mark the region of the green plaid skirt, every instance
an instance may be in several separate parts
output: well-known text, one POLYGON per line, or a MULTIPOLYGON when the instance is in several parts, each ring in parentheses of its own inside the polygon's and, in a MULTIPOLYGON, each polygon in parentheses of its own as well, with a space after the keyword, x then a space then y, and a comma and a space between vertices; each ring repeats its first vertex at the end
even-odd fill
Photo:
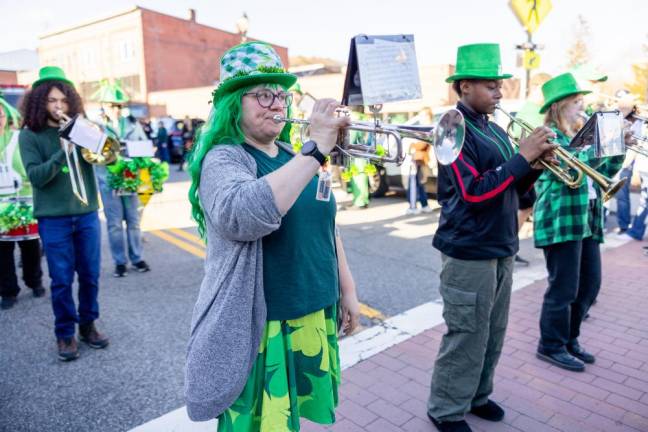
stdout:
POLYGON ((338 350, 336 304, 293 320, 279 320, 267 321, 257 357, 242 393, 229 409, 218 417, 218 432, 246 432, 250 431, 271 432, 300 431, 300 416, 321 424, 332 424, 335 420, 334 410, 338 403, 338 388, 340 381, 340 366, 338 350))

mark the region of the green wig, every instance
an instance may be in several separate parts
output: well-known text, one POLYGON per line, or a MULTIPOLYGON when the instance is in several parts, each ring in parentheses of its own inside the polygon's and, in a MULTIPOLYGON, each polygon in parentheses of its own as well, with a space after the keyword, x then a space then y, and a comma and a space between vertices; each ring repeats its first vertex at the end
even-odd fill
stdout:
MULTIPOLYGON (((188 159, 188 170, 191 177, 191 184, 188 195, 192 208, 192 218, 197 222, 199 235, 206 240, 204 210, 200 202, 199 191, 202 166, 203 161, 208 152, 216 145, 241 145, 246 141, 240 126, 242 115, 241 97, 250 90, 258 86, 258 83, 239 88, 228 93, 219 95, 214 97, 212 110, 206 123, 198 130, 196 140, 188 159)), ((280 142, 290 143, 290 137, 291 123, 286 123, 278 138, 280 142)), ((276 84, 267 84, 268 88, 276 88, 283 87, 276 84)), ((291 116, 291 107, 287 106, 287 117, 291 116)))

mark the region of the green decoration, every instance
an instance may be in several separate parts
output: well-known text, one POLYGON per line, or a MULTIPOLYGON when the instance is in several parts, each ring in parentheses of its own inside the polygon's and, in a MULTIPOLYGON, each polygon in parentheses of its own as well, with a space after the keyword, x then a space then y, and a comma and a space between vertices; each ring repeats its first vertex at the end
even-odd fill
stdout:
POLYGON ((0 209, 0 233, 5 233, 17 228, 30 225, 36 223, 36 221, 33 216, 33 210, 31 205, 23 202, 19 202, 15 203, 11 203, 5 206, 0 209))
POLYGON ((152 187, 155 193, 162 192, 164 182, 168 179, 169 173, 168 163, 152 158, 138 158, 126 159, 120 157, 114 164, 107 166, 108 174, 107 182, 112 189, 123 192, 132 193, 137 193, 139 188, 144 184, 140 174, 141 169, 147 169, 149 170, 152 187))

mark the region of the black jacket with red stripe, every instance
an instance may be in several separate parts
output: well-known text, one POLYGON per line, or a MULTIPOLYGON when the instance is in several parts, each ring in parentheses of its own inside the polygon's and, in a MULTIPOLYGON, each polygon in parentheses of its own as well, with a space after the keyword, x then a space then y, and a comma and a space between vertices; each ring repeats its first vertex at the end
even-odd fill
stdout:
POLYGON ((504 130, 494 123, 488 121, 488 116, 476 113, 459 101, 457 107, 467 120, 464 145, 458 159, 449 166, 439 165, 438 186, 438 199, 442 208, 438 228, 433 240, 434 247, 450 257, 468 260, 479 260, 515 256, 519 247, 517 214, 520 196, 527 194, 542 171, 532 169, 527 161, 513 149, 504 130), (490 140, 473 129, 478 128, 490 140))

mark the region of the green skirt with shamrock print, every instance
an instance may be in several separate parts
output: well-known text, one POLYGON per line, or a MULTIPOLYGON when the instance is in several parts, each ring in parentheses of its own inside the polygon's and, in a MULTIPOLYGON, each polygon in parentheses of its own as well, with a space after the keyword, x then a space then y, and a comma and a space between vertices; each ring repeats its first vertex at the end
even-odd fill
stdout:
POLYGON ((300 431, 300 416, 321 424, 332 424, 335 420, 334 410, 338 403, 338 388, 340 381, 340 366, 338 350, 336 304, 293 320, 275 320, 267 321, 257 357, 242 393, 229 409, 218 417, 218 432, 249 432, 253 431, 268 432, 300 431))

